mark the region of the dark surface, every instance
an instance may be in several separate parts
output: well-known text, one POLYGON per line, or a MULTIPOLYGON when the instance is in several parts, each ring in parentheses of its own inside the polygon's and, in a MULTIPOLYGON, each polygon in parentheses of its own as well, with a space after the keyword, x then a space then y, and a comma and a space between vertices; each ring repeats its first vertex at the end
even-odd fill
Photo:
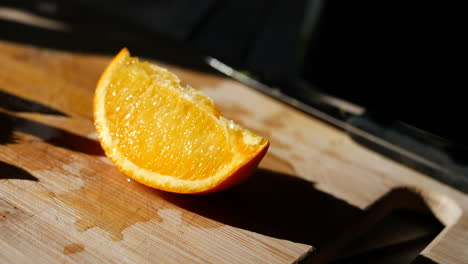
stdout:
POLYGON ((467 146, 466 135, 468 131, 463 119, 468 112, 464 106, 468 98, 467 87, 468 60, 467 41, 463 34, 468 24, 466 15, 467 8, 459 2, 455 4, 440 0, 420 1, 373 1, 369 0, 351 1, 342 1, 328 0, 322 12, 320 29, 310 46, 302 76, 324 91, 366 107, 380 119, 389 121, 397 119, 467 146))
POLYGON ((434 261, 429 258, 426 257, 422 255, 418 256, 412 263, 413 264, 436 264, 438 263, 434 261))

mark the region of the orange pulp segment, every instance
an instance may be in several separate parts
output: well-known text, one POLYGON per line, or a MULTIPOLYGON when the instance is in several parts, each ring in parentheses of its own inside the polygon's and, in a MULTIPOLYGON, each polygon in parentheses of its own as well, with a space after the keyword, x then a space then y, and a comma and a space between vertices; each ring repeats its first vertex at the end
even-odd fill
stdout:
POLYGON ((223 117, 216 108, 212 100, 200 92, 190 87, 182 87, 177 76, 165 69, 148 62, 140 62, 137 58, 131 57, 127 49, 123 49, 110 63, 101 76, 96 88, 94 102, 94 119, 100 142, 108 158, 124 173, 129 177, 148 186, 167 191, 181 193, 209 193, 228 188, 244 180, 253 173, 268 149, 269 141, 223 117))

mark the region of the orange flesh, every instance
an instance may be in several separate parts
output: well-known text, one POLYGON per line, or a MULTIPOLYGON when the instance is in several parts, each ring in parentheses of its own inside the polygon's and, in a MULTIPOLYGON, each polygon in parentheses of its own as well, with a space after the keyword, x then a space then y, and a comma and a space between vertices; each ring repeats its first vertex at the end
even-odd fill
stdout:
MULTIPOLYGON (((136 58, 131 58, 126 64, 119 68, 115 69, 114 76, 106 90, 105 108, 108 128, 116 149, 113 150, 124 154, 127 159, 142 169, 186 180, 199 180, 208 178, 228 166, 232 166, 234 161, 240 157, 247 157, 254 156, 259 150, 258 145, 249 145, 244 142, 244 133, 240 130, 231 128, 224 122, 219 121, 219 114, 209 101, 194 104, 194 99, 184 94, 184 88, 173 89, 179 85, 177 77, 166 71, 153 67, 148 62, 140 63, 136 58)), ((263 139, 260 145, 265 145, 267 140, 263 139)))

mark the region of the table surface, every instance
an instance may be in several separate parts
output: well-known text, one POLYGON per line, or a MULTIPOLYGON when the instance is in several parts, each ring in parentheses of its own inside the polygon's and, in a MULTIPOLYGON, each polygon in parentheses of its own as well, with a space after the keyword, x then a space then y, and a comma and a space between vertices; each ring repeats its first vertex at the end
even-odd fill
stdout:
POLYGON ((85 263, 94 262, 117 263, 288 263, 301 260, 319 263, 332 259, 335 254, 389 213, 399 209, 430 210, 446 227, 422 253, 420 260, 424 257, 440 263, 468 263, 468 196, 460 192, 362 147, 343 132, 229 79, 167 65, 187 84, 208 94, 225 116, 271 139, 271 147, 254 176, 246 183, 217 194, 198 196, 172 194, 148 188, 129 180, 114 167, 104 155, 97 141, 92 119, 92 97, 98 77, 111 58, 106 56, 58 51, 2 41, 0 45, 0 119, 2 130, 0 137, 0 258, 9 263, 85 263))

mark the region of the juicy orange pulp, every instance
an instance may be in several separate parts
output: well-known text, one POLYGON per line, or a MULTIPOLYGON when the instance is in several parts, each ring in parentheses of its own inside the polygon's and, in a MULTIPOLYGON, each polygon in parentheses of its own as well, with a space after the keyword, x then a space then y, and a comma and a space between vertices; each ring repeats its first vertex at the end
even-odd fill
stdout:
POLYGON ((255 169, 268 148, 269 143, 266 139, 256 135, 222 116, 216 109, 212 100, 193 88, 181 86, 178 78, 173 73, 148 62, 141 62, 136 58, 132 58, 127 50, 123 49, 111 62, 102 75, 96 89, 94 105, 94 118, 100 141, 106 154, 115 165, 129 177, 149 186, 167 191, 183 193, 202 193, 218 191, 238 183, 248 177, 255 169))

